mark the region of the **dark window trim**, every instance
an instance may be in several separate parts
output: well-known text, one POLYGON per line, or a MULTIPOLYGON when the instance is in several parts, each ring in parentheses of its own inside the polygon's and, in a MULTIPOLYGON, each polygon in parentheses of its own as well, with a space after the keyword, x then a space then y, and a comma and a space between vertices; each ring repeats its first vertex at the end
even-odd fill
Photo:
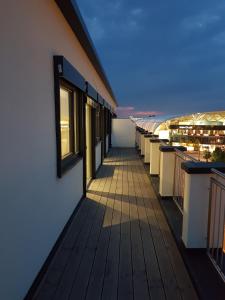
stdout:
POLYGON ((98 102, 100 105, 104 105, 104 101, 103 97, 99 94, 98 95, 98 102))
POLYGON ((105 100, 104 99, 96 90, 87 80, 86 82, 86 93, 89 98, 90 98, 95 102, 96 102, 110 111, 112 110, 112 108, 109 103, 105 100))
MULTIPOLYGON (((69 64, 64 57, 60 56, 54 56, 54 78, 55 100, 55 112, 56 134, 56 138, 57 154, 56 152, 57 160, 57 175, 60 179, 64 173, 75 166, 83 157, 83 142, 81 129, 83 120, 82 119, 82 90, 78 88, 83 86, 83 81, 85 86, 85 82, 82 77, 73 66, 69 64), (79 128, 78 132, 79 146, 79 153, 73 153, 62 159, 61 154, 61 139, 60 116, 60 86, 72 91, 72 95, 76 91, 78 98, 79 122, 78 120, 79 128)), ((72 123, 73 129, 71 139, 74 140, 74 97, 72 101, 72 106, 70 112, 72 112, 72 123)), ((73 152, 75 152, 74 143, 73 144, 73 152)))
POLYGON ((96 107, 95 109, 92 105, 91 110, 92 117, 91 115, 92 121, 92 127, 91 129, 92 133, 91 131, 92 141, 91 145, 92 151, 92 179, 96 178, 96 151, 95 147, 96 139, 96 129, 95 125, 96 119, 95 121, 96 107))
POLYGON ((95 130, 95 143, 96 147, 102 140, 101 131, 101 125, 102 127, 101 120, 101 106, 102 105, 98 104, 95 109, 95 118, 94 122, 95 130), (97 121, 97 112, 98 114, 98 124, 97 121), (97 123, 99 127, 97 132, 97 130, 97 123), (97 135, 98 133, 98 137, 97 135))
POLYGON ((88 97, 89 97, 96 102, 98 101, 98 94, 94 87, 88 82, 86 82, 86 92, 88 97))
POLYGON ((57 77, 63 79, 73 85, 77 88, 84 92, 86 91, 86 84, 85 80, 81 74, 78 71, 70 62, 66 60, 64 56, 54 56, 54 72, 57 77))
POLYGON ((105 100, 104 99, 96 90, 87 80, 86 82, 86 93, 89 98, 90 98, 95 102, 99 103, 100 105, 104 107, 110 111, 112 111, 112 108, 109 103, 105 100))
POLYGON ((105 110, 106 110, 104 106, 101 106, 101 118, 100 116, 101 120, 101 138, 102 142, 101 147, 101 162, 103 162, 105 155, 106 136, 105 115, 105 110))

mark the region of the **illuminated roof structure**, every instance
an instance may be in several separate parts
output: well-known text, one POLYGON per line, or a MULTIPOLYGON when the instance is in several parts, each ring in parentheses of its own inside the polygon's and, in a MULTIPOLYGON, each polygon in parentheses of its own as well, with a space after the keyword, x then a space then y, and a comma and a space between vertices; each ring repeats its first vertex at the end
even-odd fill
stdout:
POLYGON ((171 125, 193 125, 191 126, 198 125, 225 125, 225 111, 217 111, 215 112, 210 112, 194 113, 187 115, 174 116, 164 115, 153 117, 137 118, 131 117, 131 119, 135 122, 137 126, 142 128, 148 131, 149 132, 157 133, 162 130, 167 130, 169 129, 171 125))

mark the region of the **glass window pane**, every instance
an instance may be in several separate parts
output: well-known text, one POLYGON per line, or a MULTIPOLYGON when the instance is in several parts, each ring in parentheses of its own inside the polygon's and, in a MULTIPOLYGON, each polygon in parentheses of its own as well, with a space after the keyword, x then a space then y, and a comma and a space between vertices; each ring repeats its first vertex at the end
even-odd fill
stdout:
POLYGON ((70 132, 70 93, 69 91, 62 88, 60 88, 60 118, 61 138, 61 157, 63 158, 69 154, 71 153, 71 149, 70 132))
POLYGON ((100 106, 98 105, 96 109, 96 142, 99 142, 101 138, 100 133, 100 106))
POLYGON ((75 150, 76 155, 79 151, 79 135, 78 128, 79 124, 78 113, 78 105, 77 92, 74 92, 74 134, 75 150))

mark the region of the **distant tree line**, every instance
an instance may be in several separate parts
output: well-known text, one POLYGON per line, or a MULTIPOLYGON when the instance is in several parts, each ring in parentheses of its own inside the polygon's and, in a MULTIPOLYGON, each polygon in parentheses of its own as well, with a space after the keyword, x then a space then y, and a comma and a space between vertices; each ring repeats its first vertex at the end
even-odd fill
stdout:
POLYGON ((214 151, 213 150, 211 160, 215 162, 225 162, 225 148, 223 147, 216 147, 214 151))
POLYGON ((217 162, 225 162, 225 148, 223 147, 216 147, 214 151, 212 153, 208 150, 205 150, 203 156, 206 159, 207 163, 210 158, 212 160, 210 161, 217 162))

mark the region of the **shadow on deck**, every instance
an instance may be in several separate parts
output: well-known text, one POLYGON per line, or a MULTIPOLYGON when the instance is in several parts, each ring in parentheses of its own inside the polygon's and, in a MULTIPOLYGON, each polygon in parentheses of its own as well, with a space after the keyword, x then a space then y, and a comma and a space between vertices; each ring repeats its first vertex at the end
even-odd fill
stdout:
POLYGON ((82 299, 155 299, 169 299, 173 300, 180 299, 194 300, 198 298, 192 284, 158 201, 142 163, 134 149, 112 149, 100 170, 97 177, 91 184, 88 192, 72 222, 33 299, 47 300, 82 299))

